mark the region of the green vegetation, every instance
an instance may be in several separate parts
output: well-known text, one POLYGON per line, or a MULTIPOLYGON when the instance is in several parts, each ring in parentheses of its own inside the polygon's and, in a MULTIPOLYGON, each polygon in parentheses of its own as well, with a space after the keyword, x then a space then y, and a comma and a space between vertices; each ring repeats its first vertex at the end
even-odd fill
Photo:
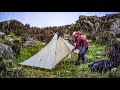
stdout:
POLYGON ((35 54, 43 48, 43 45, 41 43, 37 43, 39 44, 35 46, 37 47, 32 48, 34 47, 21 46, 20 47, 21 51, 20 55, 17 55, 16 58, 16 63, 19 63, 29 58, 35 54))
POLYGON ((21 41, 22 39, 22 38, 17 36, 12 32, 11 31, 9 35, 5 35, 3 38, 3 40, 7 42, 17 40, 21 41))
MULTIPOLYGON (((32 27, 28 24, 21 24, 23 23, 16 20, 9 20, 9 24, 8 25, 8 21, 0 22, 0 31, 6 34, 0 38, 0 43, 8 44, 8 45, 12 47, 13 50, 16 54, 15 53, 16 57, 14 61, 13 59, 13 67, 22 67, 22 78, 105 78, 114 77, 112 76, 120 77, 120 67, 118 67, 116 73, 114 73, 115 75, 110 74, 110 72, 102 73, 103 74, 92 72, 89 70, 88 65, 90 63, 100 60, 108 59, 109 52, 111 49, 112 48, 111 45, 115 43, 118 37, 119 39, 120 37, 118 30, 116 30, 116 27, 119 28, 119 22, 116 22, 116 20, 120 17, 120 13, 116 14, 113 14, 100 17, 94 16, 80 16, 78 20, 77 20, 75 24, 66 25, 60 26, 40 28, 36 27, 32 27), (68 35, 67 37, 69 42, 72 42, 71 35, 73 31, 79 31, 83 32, 90 41, 90 47, 86 55, 87 60, 88 64, 87 64, 81 64, 80 66, 76 66, 74 65, 77 59, 77 55, 72 54, 72 59, 70 60, 66 58, 63 60, 58 64, 51 70, 48 70, 40 68, 25 66, 23 66, 19 65, 19 63, 24 61, 32 56, 41 50, 45 45, 44 45, 40 42, 43 42, 47 44, 51 39, 52 38, 54 33, 56 32, 60 32, 61 35, 64 39, 65 35, 63 34, 67 34, 68 35), (24 44, 27 40, 29 44, 29 39, 33 39, 32 40, 28 46, 24 46, 24 44), (113 28, 110 29, 110 27, 113 23, 114 22, 113 28), (112 34, 110 34, 110 31, 112 31, 112 34), (116 34, 113 38, 114 33, 116 34), (20 50, 20 55, 19 53, 20 50), (13 44, 12 42, 13 40, 13 44), (37 45, 36 43, 37 41, 37 45), (34 46, 35 44, 35 48, 34 46)), ((0 72, 0 77, 15 77, 11 74, 14 72, 10 72, 6 71, 3 73, 4 72, 0 72)), ((8 63, 4 64, 7 65, 7 64, 8 63)))
POLYGON ((99 60, 102 59, 100 60, 104 59, 108 59, 107 58, 104 53, 105 45, 98 44, 94 42, 91 42, 90 47, 87 53, 87 57, 86 55, 88 61, 91 62, 93 62, 99 59, 99 60))
MULTIPOLYGON (((41 69, 43 68, 32 67, 26 66, 22 66, 20 67, 23 67, 23 74, 22 78, 107 78, 109 74, 109 72, 100 74, 100 73, 91 72, 88 67, 88 64, 81 64, 80 66, 76 66, 74 65, 76 61, 77 57, 77 55, 73 55, 72 60, 70 60, 66 58, 63 60, 58 64, 51 70, 41 69)), ((86 55, 88 63, 92 63, 93 62, 101 59, 105 59, 104 54, 104 48, 106 47, 99 44, 94 43, 96 42, 91 42, 91 45, 88 52, 87 51, 87 55, 86 55)), ((17 56, 15 61, 13 62, 18 66, 19 66, 21 65, 19 65, 17 64, 23 61, 24 61, 32 56, 44 47, 40 42, 37 47, 34 48, 30 47, 25 47, 21 46, 21 50, 22 50, 20 55, 17 56)))

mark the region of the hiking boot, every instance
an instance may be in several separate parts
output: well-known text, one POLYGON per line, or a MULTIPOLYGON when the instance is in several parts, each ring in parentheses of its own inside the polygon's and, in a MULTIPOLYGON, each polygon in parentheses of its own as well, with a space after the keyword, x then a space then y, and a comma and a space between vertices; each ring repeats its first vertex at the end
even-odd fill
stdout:
POLYGON ((80 65, 80 63, 76 63, 75 65, 80 65))
POLYGON ((87 64, 87 62, 82 62, 83 64, 87 64))

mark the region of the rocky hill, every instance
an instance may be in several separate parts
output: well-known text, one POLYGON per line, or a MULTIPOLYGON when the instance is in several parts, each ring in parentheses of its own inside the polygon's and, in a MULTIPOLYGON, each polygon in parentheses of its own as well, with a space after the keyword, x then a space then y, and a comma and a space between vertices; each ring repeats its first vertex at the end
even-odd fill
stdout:
POLYGON ((18 35, 22 36, 26 38, 30 37, 34 37, 40 40, 49 41, 49 37, 55 32, 58 31, 62 34, 60 35, 68 34, 72 34, 72 32, 76 30, 77 31, 89 32, 91 36, 91 32, 92 33, 94 37, 95 35, 93 34, 105 31, 112 31, 110 32, 114 35, 118 35, 116 36, 119 37, 120 30, 116 28, 120 26, 116 23, 119 23, 120 13, 116 13, 118 14, 108 14, 105 16, 100 17, 94 16, 79 16, 78 20, 75 21, 75 24, 66 25, 62 26, 47 27, 43 28, 33 27, 28 24, 26 24, 24 25, 23 23, 16 20, 12 20, 1 22, 0 23, 0 31, 2 32, 6 32, 4 33, 9 34, 10 31, 14 32, 17 36, 18 35), (25 37, 26 36, 28 37, 25 37))
MULTIPOLYGON (((73 31, 82 31, 86 36, 89 40, 94 40, 98 43, 108 44, 112 44, 115 42, 112 42, 117 40, 117 38, 120 38, 120 13, 116 13, 118 14, 108 14, 105 16, 100 17, 94 16, 86 16, 80 15, 78 19, 78 20, 75 21, 75 24, 66 25, 60 26, 48 27, 42 28, 34 27, 28 24, 24 24, 21 22, 17 20, 11 20, 0 22, 0 37, 3 39, 0 39, 1 44, 3 41, 4 43, 12 46, 13 45, 14 47, 14 44, 9 43, 7 39, 6 43, 5 40, 7 34, 7 38, 12 38, 9 41, 15 40, 17 38, 15 37, 20 37, 20 38, 16 40, 20 40, 23 43, 31 39, 40 41, 48 43, 51 39, 53 37, 53 33, 57 32, 57 30, 61 34, 63 38, 68 39, 70 42, 71 40, 71 35, 73 31)), ((18 44, 20 44, 19 41, 18 44)))

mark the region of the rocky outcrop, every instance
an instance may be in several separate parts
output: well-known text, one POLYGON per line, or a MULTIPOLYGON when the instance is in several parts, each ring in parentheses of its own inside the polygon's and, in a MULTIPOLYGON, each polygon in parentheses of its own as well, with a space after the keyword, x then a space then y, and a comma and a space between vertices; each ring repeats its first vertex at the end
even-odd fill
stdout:
POLYGON ((20 22, 20 21, 13 19, 11 20, 0 22, 0 29, 1 29, 14 30, 22 28, 22 27, 25 25, 20 22))
POLYGON ((36 47, 40 41, 32 39, 33 38, 29 38, 23 45, 25 46, 32 47, 36 47))
POLYGON ((120 63, 120 42, 115 43, 112 47, 112 51, 111 49, 109 56, 110 60, 112 60, 119 61, 120 63))
POLYGON ((112 33, 114 37, 115 36, 120 37, 120 19, 117 19, 117 20, 113 22, 113 23, 110 27, 110 33, 112 33))
MULTIPOLYGON (((96 40, 96 36, 98 36, 99 33, 100 35, 100 32, 109 31, 114 35, 118 37, 120 37, 119 33, 116 33, 120 31, 119 30, 120 24, 119 26, 120 21, 116 21, 116 19, 120 18, 120 13, 116 13, 118 14, 109 14, 101 17, 95 16, 84 16, 80 15, 78 19, 79 20, 76 20, 74 24, 65 25, 61 26, 45 27, 43 28, 33 27, 28 24, 25 24, 25 25, 20 22, 16 20, 12 20, 1 22, 0 23, 0 31, 4 32, 8 34, 12 31, 16 35, 23 37, 25 39, 29 37, 32 38, 30 37, 35 37, 40 41, 42 41, 48 43, 51 39, 53 35, 53 33, 58 32, 60 32, 62 37, 65 32, 67 33, 71 35, 73 31, 81 31, 86 33, 87 32, 91 38, 90 39, 96 40), (67 29, 67 32, 66 31, 67 29)), ((102 38, 100 36, 101 41, 104 37, 102 37, 102 38)), ((98 38, 100 37, 97 37, 98 38)))
POLYGON ((1 57, 7 60, 10 60, 14 59, 14 52, 11 47, 5 44, 0 43, 0 57, 1 57))
POLYGON ((2 57, 0 57, 0 72, 5 71, 6 70, 6 66, 4 62, 2 57))

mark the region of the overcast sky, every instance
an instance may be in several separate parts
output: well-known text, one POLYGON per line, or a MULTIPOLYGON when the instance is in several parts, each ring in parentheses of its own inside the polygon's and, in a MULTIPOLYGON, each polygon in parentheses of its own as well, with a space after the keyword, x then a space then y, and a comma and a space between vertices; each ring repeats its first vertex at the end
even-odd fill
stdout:
POLYGON ((80 15, 92 16, 90 15, 95 16, 93 15, 99 16, 103 16, 107 14, 118 13, 116 12, 0 12, 0 22, 3 21, 9 20, 11 19, 15 19, 23 23, 24 24, 30 24, 32 26, 42 27, 51 26, 59 26, 69 24, 75 23, 76 19, 77 21, 80 15))

